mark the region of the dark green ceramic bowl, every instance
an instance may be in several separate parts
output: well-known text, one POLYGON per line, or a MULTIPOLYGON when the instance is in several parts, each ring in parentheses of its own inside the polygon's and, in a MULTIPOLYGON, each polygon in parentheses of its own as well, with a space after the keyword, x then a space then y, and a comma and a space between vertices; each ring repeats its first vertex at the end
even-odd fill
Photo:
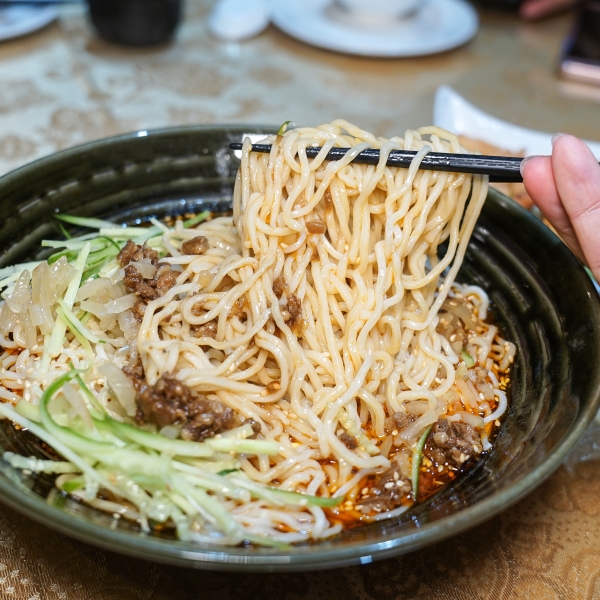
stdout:
MULTIPOLYGON (((513 372, 512 402, 492 453, 469 474, 402 517, 352 530, 325 541, 295 546, 291 550, 225 548, 184 543, 165 534, 144 535, 134 526, 54 493, 51 477, 22 474, 0 460, 0 499, 22 513, 60 531, 99 546, 143 558, 197 568, 260 571, 311 570, 367 562, 416 549, 457 534, 489 518, 516 502, 552 473, 583 434, 597 412, 600 399, 600 308, 597 293, 583 268, 553 233, 520 207, 495 191, 490 192, 467 254, 459 280, 479 284, 489 292, 497 320, 519 349, 513 372)), ((268 133, 268 128, 232 126, 228 127, 199 127, 137 133, 95 142, 48 157, 0 178, 0 204, 3 216, 0 226, 0 267, 40 255, 39 240, 60 235, 51 217, 57 212, 114 218, 131 223, 151 217, 228 208, 238 162, 228 147, 230 141, 240 141, 245 132, 268 133)), ((0 422, 0 449, 42 456, 44 452, 27 432, 17 432, 6 421, 0 422)))

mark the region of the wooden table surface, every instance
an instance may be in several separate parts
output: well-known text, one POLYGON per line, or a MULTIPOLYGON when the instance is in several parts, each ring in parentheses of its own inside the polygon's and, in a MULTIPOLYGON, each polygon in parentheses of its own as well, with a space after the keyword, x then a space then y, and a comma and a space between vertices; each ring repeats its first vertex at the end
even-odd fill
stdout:
MULTIPOLYGON (((341 117, 387 137, 431 122, 434 91, 446 83, 483 110, 517 124, 546 131, 563 131, 600 141, 600 88, 561 82, 555 75, 559 46, 570 24, 567 16, 532 25, 522 24, 514 16, 484 13, 478 37, 460 49, 433 57, 382 60, 345 56, 305 46, 271 27, 259 37, 241 44, 217 42, 207 34, 205 23, 211 1, 188 0, 185 20, 173 45, 150 50, 128 49, 107 44, 93 35, 81 7, 64 7, 57 22, 29 37, 0 43, 0 174, 57 150, 90 140, 128 131, 186 124, 236 122, 277 124, 290 119, 303 124, 317 124, 341 117)), ((519 504, 472 531, 425 550, 370 565, 306 574, 274 575, 243 575, 200 572, 153 564, 107 552, 70 539, 0 506, 0 598, 19 600, 162 599, 342 599, 347 600, 440 599, 600 598, 600 427, 595 425, 566 462, 550 479, 519 504)))

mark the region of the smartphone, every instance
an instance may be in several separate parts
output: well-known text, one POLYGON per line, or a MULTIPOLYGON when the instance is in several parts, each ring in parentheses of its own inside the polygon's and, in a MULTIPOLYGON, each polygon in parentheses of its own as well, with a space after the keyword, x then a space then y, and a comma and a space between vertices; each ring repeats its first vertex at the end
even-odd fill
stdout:
POLYGON ((563 43, 560 61, 560 72, 564 77, 575 80, 600 85, 600 0, 592 0, 584 4, 580 9, 574 27, 563 43))

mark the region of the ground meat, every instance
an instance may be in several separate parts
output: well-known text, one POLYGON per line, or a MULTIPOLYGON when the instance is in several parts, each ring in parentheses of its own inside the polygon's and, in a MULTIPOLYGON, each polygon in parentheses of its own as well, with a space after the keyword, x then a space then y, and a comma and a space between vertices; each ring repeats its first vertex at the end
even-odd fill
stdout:
POLYGON ((211 399, 202 394, 196 394, 187 386, 175 378, 173 374, 163 374, 153 386, 148 386, 144 379, 143 367, 137 365, 132 367, 124 367, 123 370, 133 382, 136 390, 136 401, 138 408, 135 419, 139 423, 150 422, 162 427, 169 425, 182 426, 181 437, 186 440, 200 441, 246 423, 250 424, 255 436, 260 430, 260 424, 251 419, 245 421, 239 418, 233 410, 217 400, 211 399))
POLYGON ((402 475, 401 467, 398 463, 394 462, 391 468, 376 477, 373 486, 369 488, 368 495, 360 499, 360 505, 364 513, 377 512, 382 512, 399 507, 411 492, 412 486, 410 480, 402 475))
POLYGON ((132 293, 136 292, 138 287, 143 281, 143 277, 138 272, 136 268, 132 265, 125 266, 125 273, 124 277, 123 282, 126 288, 127 292, 132 293))
POLYGON ((127 265, 131 262, 132 258, 138 247, 132 240, 128 240, 125 245, 117 255, 117 259, 122 268, 127 265))
POLYGON ((154 266, 158 259, 158 252, 150 248, 145 244, 142 246, 136 245, 132 240, 128 240, 117 256, 117 259, 122 267, 127 266, 132 261, 140 261, 147 258, 154 266))
POLYGON ((246 300, 244 296, 237 299, 232 308, 230 312, 230 317, 240 317, 244 315, 244 309, 246 305, 246 300))
POLYGON ((141 323, 146 310, 147 304, 142 301, 137 301, 132 308, 132 312, 137 321, 141 323))
POLYGON ((195 303, 191 306, 191 311, 194 316, 200 316, 205 313, 203 302, 200 301, 195 303))
POLYGON ((478 433, 469 425, 461 422, 451 422, 446 419, 440 419, 435 424, 433 428, 431 437, 432 445, 430 454, 431 458, 441 465, 446 464, 459 467, 464 463, 475 455, 481 453, 482 449, 480 437, 478 433))
POLYGON ((191 329, 195 337, 199 338, 204 337, 209 337, 215 339, 217 334, 218 325, 216 318, 204 324, 192 326, 191 329))
POLYGON ((392 431, 404 429, 408 425, 416 420, 416 417, 410 413, 402 411, 400 411, 393 414, 392 416, 385 419, 384 426, 386 433, 392 433, 392 431))
POLYGON ((140 297, 143 301, 147 302, 162 296, 176 284, 176 275, 171 269, 170 265, 166 263, 155 263, 158 259, 158 254, 153 250, 145 246, 142 247, 135 245, 130 239, 119 254, 121 264, 123 265, 124 261, 149 259, 156 268, 154 275, 151 279, 146 279, 139 273, 134 265, 128 263, 125 265, 123 282, 126 288, 127 292, 132 293, 140 297))
POLYGON ((478 384, 484 384, 488 382, 488 373, 487 369, 478 366, 468 370, 469 377, 473 383, 478 384))
POLYGON ((462 320, 455 314, 447 312, 440 312, 440 316, 436 331, 447 339, 454 352, 459 355, 467 343, 467 335, 462 320))
POLYGON ((133 365, 127 365, 122 368, 123 371, 131 381, 137 394, 147 387, 144 370, 142 365, 138 358, 138 361, 133 365))
POLYGON ((160 295, 157 289, 152 286, 151 283, 145 283, 150 280, 144 280, 138 285, 134 291, 135 295, 139 296, 144 300, 149 301, 153 300, 159 297, 160 295))
POLYGON ((287 283, 284 277, 280 275, 280 276, 276 278, 272 285, 272 289, 277 298, 280 300, 284 293, 286 293, 288 288, 287 283))
POLYGON ((199 255, 203 254, 208 250, 209 246, 207 238, 203 236, 197 236, 190 240, 184 241, 181 246, 181 252, 186 255, 199 255))
POLYGON ((292 294, 288 297, 287 308, 288 317, 286 321, 291 329, 298 335, 301 333, 304 327, 304 321, 302 315, 302 304, 299 298, 292 294))
POLYGON ((352 436, 346 432, 342 432, 338 437, 339 437, 340 441, 346 445, 346 447, 352 450, 358 447, 358 443, 355 437, 352 436))
POLYGON ((169 425, 182 425, 188 422, 188 406, 192 399, 192 393, 189 388, 169 374, 162 375, 154 386, 148 386, 135 396, 138 407, 136 419, 139 423, 146 422, 155 423, 161 427, 169 425))
POLYGON ((159 296, 163 296, 168 290, 175 286, 176 282, 176 277, 170 266, 165 263, 160 263, 157 267, 155 274, 152 281, 155 282, 155 287, 159 296))

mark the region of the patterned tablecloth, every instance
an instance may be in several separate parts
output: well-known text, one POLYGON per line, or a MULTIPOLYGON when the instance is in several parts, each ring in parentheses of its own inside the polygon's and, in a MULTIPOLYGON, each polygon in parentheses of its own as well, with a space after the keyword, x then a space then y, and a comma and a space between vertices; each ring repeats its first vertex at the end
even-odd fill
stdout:
MULTIPOLYGON (((133 130, 183 124, 237 122, 276 124, 291 119, 299 123, 318 123, 342 116, 378 134, 402 133, 405 128, 430 123, 434 91, 439 84, 450 84, 486 111, 513 122, 543 130, 565 131, 600 140, 599 89, 559 82, 554 75, 559 44, 569 25, 567 17, 536 25, 519 24, 513 17, 484 14, 478 38, 463 48, 438 56, 404 60, 376 60, 338 55, 302 45, 272 28, 254 40, 241 44, 216 42, 206 33, 205 20, 211 2, 188 0, 185 20, 175 44, 152 50, 121 49, 94 37, 79 6, 66 8, 57 23, 32 36, 0 44, 0 172, 5 172, 35 158, 95 138, 133 130)), ((370 565, 314 573, 282 575, 243 575, 200 572, 153 564, 107 552, 70 539, 0 506, 0 598, 20 600, 63 600, 280 599, 425 599, 600 598, 600 428, 597 424, 553 476, 522 502, 476 529, 428 549, 370 565)))

